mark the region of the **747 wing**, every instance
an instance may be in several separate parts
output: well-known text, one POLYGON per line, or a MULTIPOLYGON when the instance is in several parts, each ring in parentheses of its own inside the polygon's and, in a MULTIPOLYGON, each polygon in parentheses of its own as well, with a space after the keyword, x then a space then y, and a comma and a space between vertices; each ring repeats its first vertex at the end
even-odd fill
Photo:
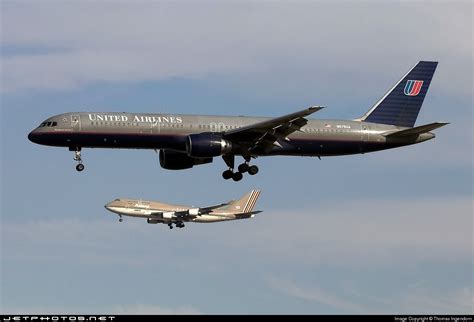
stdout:
MULTIPOLYGON (((186 217, 186 218, 199 216, 205 214, 212 212, 212 210, 225 206, 229 204, 229 202, 225 203, 224 203, 217 205, 199 208, 192 208, 184 210, 176 211, 173 212, 176 217, 181 218, 186 217)), ((162 211, 156 211, 149 214, 152 216, 156 216, 160 217, 162 216, 164 212, 162 211)))

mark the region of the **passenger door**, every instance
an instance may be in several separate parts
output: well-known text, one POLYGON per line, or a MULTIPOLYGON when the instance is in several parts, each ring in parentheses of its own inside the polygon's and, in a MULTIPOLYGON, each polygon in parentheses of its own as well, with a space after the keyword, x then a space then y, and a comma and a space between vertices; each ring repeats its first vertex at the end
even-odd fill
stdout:
POLYGON ((160 132, 160 124, 157 120, 156 122, 151 123, 151 133, 154 134, 159 134, 160 132))
POLYGON ((71 126, 74 131, 79 131, 81 130, 81 126, 80 117, 79 115, 73 115, 75 114, 71 115, 71 126))
POLYGON ((366 124, 362 124, 361 127, 361 141, 365 143, 366 142, 369 140, 369 131, 370 129, 368 125, 366 124))

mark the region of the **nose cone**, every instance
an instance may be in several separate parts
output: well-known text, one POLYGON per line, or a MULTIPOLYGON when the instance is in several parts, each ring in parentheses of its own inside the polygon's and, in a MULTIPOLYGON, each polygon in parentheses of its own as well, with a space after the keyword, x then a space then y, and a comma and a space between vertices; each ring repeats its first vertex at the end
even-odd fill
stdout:
POLYGON ((35 143, 39 143, 39 138, 38 134, 36 130, 31 131, 28 135, 28 139, 32 142, 35 143))
POLYGON ((104 204, 105 209, 114 213, 120 214, 121 213, 121 209, 118 205, 116 200, 110 202, 105 205, 104 204))
POLYGON ((112 202, 110 202, 104 205, 104 206, 107 210, 112 211, 111 209, 112 205, 112 202))

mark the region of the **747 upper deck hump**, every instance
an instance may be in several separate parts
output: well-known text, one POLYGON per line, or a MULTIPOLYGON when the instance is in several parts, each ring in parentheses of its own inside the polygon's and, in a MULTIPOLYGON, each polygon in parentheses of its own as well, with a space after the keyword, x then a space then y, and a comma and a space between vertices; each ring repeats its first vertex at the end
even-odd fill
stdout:
POLYGON ((65 147, 74 152, 74 159, 77 163, 76 168, 79 171, 85 170, 81 154, 82 148, 122 148, 159 150, 159 159, 161 167, 171 170, 188 169, 198 165, 211 163, 215 157, 222 157, 228 168, 222 173, 224 179, 242 180, 244 172, 250 175, 258 174, 259 168, 251 163, 252 159, 263 156, 285 155, 290 156, 312 156, 319 157, 357 154, 384 150, 423 142, 436 137, 431 131, 449 123, 435 122, 415 127, 415 123, 437 66, 437 62, 427 61, 420 61, 413 67, 379 100, 362 117, 351 120, 333 120, 307 119, 309 115, 321 110, 324 106, 314 106, 286 115, 278 117, 220 116, 191 115, 170 113, 148 114, 144 113, 106 112, 74 112, 52 116, 44 121, 28 135, 29 140, 39 144, 58 147, 65 147), (235 156, 243 157, 243 162, 235 167, 235 156))

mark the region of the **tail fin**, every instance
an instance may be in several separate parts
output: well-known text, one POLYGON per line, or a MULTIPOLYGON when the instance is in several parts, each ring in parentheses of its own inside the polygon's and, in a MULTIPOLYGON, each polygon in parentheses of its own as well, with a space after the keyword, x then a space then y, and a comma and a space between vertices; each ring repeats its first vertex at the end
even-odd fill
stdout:
POLYGON ((246 194, 241 198, 237 200, 233 201, 228 205, 227 209, 234 212, 241 213, 251 213, 260 195, 261 191, 259 190, 252 190, 246 194))
POLYGON ((405 75, 359 120, 369 122, 387 124, 405 127, 413 127, 415 123, 432 78, 437 66, 438 62, 420 61, 405 75))

